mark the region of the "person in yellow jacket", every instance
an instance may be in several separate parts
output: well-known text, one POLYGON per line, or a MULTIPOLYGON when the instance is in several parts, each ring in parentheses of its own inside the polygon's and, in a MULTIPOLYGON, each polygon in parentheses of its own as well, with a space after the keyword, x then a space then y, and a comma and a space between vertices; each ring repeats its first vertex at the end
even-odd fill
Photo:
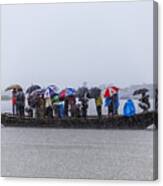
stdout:
POLYGON ((102 112, 102 106, 103 102, 101 96, 100 96, 96 98, 95 97, 95 101, 97 113, 99 120, 101 118, 102 112))

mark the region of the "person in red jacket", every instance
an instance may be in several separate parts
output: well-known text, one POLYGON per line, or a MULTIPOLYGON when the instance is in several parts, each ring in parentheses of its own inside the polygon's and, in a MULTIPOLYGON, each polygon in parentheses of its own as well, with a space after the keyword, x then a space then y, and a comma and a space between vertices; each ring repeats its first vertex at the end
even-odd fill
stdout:
POLYGON ((12 109, 13 115, 16 115, 17 108, 16 107, 16 96, 17 92, 16 89, 13 89, 12 94, 12 109))

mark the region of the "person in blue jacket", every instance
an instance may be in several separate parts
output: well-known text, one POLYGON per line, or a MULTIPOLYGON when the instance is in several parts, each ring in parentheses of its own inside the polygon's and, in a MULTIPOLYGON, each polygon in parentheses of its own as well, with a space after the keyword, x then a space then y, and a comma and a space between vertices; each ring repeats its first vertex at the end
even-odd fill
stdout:
POLYGON ((128 99, 125 104, 123 110, 123 112, 124 116, 129 117, 134 116, 136 112, 136 109, 134 103, 131 99, 128 99))

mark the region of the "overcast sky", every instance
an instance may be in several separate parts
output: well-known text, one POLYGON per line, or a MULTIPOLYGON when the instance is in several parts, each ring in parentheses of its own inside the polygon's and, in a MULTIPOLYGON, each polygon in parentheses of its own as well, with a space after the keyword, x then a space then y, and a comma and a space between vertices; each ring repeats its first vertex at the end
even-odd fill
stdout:
POLYGON ((152 17, 153 5, 152 1, 137 2, 122 3, 118 2, 98 3, 75 3, 19 5, 3 5, 1 11, 1 67, 2 89, 11 84, 18 83, 24 87, 36 83, 45 86, 51 84, 55 84, 61 88, 68 87, 76 87, 81 86, 84 81, 88 82, 89 87, 102 84, 114 84, 120 87, 124 87, 133 84, 152 83, 153 79, 153 48, 152 44, 153 40, 153 29, 152 17))

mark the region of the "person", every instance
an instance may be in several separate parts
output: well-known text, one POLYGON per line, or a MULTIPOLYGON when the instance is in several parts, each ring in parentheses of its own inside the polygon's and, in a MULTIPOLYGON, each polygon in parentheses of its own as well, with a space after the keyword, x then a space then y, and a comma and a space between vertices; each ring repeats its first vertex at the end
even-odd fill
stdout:
POLYGON ((75 96, 69 96, 68 101, 69 106, 70 104, 70 109, 71 117, 74 117, 75 116, 75 112, 76 102, 75 96))
POLYGON ((76 104, 75 115, 78 119, 79 118, 81 117, 81 107, 80 103, 78 103, 76 104))
POLYGON ((63 118, 64 116, 64 106, 62 102, 61 104, 60 102, 59 107, 60 118, 63 118))
POLYGON ((65 98, 64 103, 64 116, 67 117, 68 117, 68 107, 69 107, 68 103, 68 99, 66 98, 65 98))
POLYGON ((28 117, 33 117, 33 110, 30 106, 25 108, 25 112, 26 112, 28 117))
POLYGON ((29 117, 35 118, 35 113, 36 101, 31 97, 33 96, 28 95, 27 100, 28 108, 27 106, 26 111, 29 117))
POLYGON ((13 89, 12 94, 12 111, 14 116, 16 113, 16 109, 17 111, 16 106, 16 96, 17 92, 16 89, 13 89))
POLYGON ((16 101, 17 115, 21 117, 24 116, 24 112, 25 102, 25 95, 22 89, 19 89, 16 95, 16 101))
POLYGON ((52 102, 50 97, 47 97, 45 100, 45 115, 49 118, 53 118, 53 111, 52 106, 52 102))
POLYGON ((143 112, 147 112, 149 109, 150 108, 149 95, 146 95, 145 91, 143 94, 142 92, 142 97, 139 99, 140 103, 138 104, 139 106, 143 111, 143 112))
POLYGON ((64 114, 64 107, 62 103, 58 102, 53 102, 53 104, 54 116, 58 118, 63 118, 64 114))
POLYGON ((108 116, 113 116, 113 97, 108 97, 106 101, 109 103, 107 103, 108 105, 108 116))
POLYGON ((43 96, 39 96, 35 99, 37 99, 36 102, 36 118, 43 119, 44 118, 45 108, 45 104, 43 96))
POLYGON ((105 99, 104 106, 108 108, 108 116, 112 115, 112 109, 113 111, 112 106, 112 98, 110 97, 106 97, 105 99))
POLYGON ((99 120, 101 118, 102 112, 102 104, 103 104, 101 96, 100 96, 95 99, 96 109, 98 116, 99 120))
POLYGON ((88 103, 88 99, 86 94, 83 98, 81 98, 80 102, 81 100, 81 107, 82 117, 86 119, 87 117, 88 103))
POLYGON ((119 98, 118 93, 115 93, 114 95, 113 93, 112 100, 113 112, 112 113, 113 115, 117 115, 118 113, 119 102, 119 98))
POLYGON ((125 103, 123 109, 123 115, 126 117, 131 117, 135 115, 136 111, 136 109, 134 103, 131 99, 128 99, 125 103))

